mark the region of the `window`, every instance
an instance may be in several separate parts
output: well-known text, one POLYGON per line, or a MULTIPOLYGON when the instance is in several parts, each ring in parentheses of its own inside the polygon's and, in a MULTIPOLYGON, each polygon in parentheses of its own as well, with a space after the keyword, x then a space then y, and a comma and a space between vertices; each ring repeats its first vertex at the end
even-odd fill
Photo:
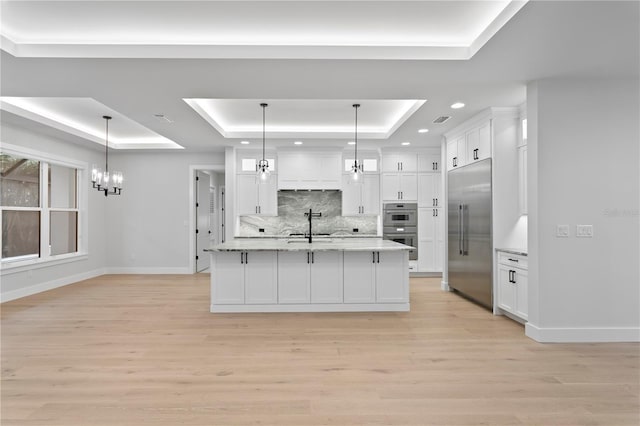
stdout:
MULTIPOLYGON (((378 163, 377 159, 370 159, 364 158, 366 159, 360 159, 359 162, 360 167, 363 171, 370 172, 378 172, 378 163)), ((355 160, 353 159, 345 159, 344 162, 345 166, 344 171, 351 171, 355 160)))
POLYGON ((35 154, 25 154, 10 149, 0 152, 0 201, 2 230, 1 235, 2 247, 1 258, 4 266, 22 261, 38 262, 76 255, 80 250, 80 231, 79 190, 78 186, 81 169, 77 166, 62 163, 40 158, 35 154))

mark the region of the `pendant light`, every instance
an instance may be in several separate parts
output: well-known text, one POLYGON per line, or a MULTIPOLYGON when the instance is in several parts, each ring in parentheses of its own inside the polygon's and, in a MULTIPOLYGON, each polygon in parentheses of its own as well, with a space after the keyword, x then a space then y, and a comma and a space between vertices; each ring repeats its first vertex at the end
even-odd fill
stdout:
POLYGON ((269 165, 268 161, 265 156, 265 111, 268 104, 266 103, 261 103, 263 119, 262 144, 262 159, 258 162, 257 171, 257 177, 258 183, 262 183, 265 184, 269 182, 271 173, 269 169, 269 165))
POLYGON ((104 193, 105 196, 112 195, 120 195, 122 190, 123 176, 122 172, 116 171, 110 174, 108 167, 108 153, 109 149, 108 144, 108 137, 109 121, 113 117, 104 115, 103 118, 106 124, 105 139, 105 168, 103 172, 95 163, 92 167, 91 177, 93 188, 104 193))
POLYGON ((360 104, 353 104, 355 111, 355 137, 354 141, 355 151, 355 156, 354 162, 351 169, 349 182, 352 184, 363 184, 363 172, 362 165, 358 161, 357 149, 358 139, 358 109, 360 106, 360 104))

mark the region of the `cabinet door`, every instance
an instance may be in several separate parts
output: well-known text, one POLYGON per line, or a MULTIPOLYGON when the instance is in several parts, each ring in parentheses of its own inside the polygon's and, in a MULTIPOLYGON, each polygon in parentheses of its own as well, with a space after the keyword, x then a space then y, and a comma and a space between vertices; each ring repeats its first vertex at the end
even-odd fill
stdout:
POLYGON ((310 277, 311 285, 311 303, 343 303, 343 252, 335 251, 320 251, 312 253, 312 260, 310 277))
POLYGON ((361 188, 362 194, 362 213, 366 215, 379 215, 381 206, 380 199, 380 178, 378 174, 372 174, 370 175, 364 174, 364 183, 361 188))
POLYGON ((453 139, 455 140, 448 141, 447 144, 446 161, 447 159, 446 170, 450 170, 458 166, 458 139, 453 139))
POLYGON ((514 280, 516 281, 515 285, 516 291, 516 299, 515 314, 523 319, 528 319, 528 271, 519 269, 515 269, 515 273, 514 280))
POLYGON ((417 159, 418 163, 417 172, 436 172, 440 171, 440 155, 430 154, 418 154, 417 159))
POLYGON ((514 271, 505 265, 498 265, 498 306, 503 309, 511 313, 515 313, 516 299, 516 289, 513 283, 512 284, 509 280, 510 271, 514 271))
POLYGON ((418 168, 417 165, 417 154, 408 153, 404 154, 400 154, 398 157, 400 164, 400 171, 405 172, 417 172, 418 168))
POLYGON ((376 256, 376 300, 380 303, 389 303, 408 302, 409 298, 408 284, 409 282, 408 251, 380 251, 376 256))
POLYGON ((342 183, 341 160, 341 154, 326 154, 318 156, 308 157, 308 160, 313 163, 313 167, 318 170, 318 189, 342 189, 342 183), (318 159, 319 161, 319 168, 318 165, 318 159))
POLYGON ((434 272, 436 269, 436 257, 437 243, 435 226, 437 218, 436 215, 438 209, 430 208, 418 208, 418 242, 419 246, 418 255, 418 267, 420 272, 434 272))
POLYGON ((434 267, 433 271, 438 272, 442 272, 443 268, 444 250, 444 220, 443 215, 445 210, 439 207, 435 212, 434 231, 435 237, 434 260, 434 267))
POLYGON ((245 275, 245 303, 250 304, 273 304, 277 303, 277 252, 273 251, 251 251, 246 252, 245 275))
POLYGON ((477 156, 479 161, 480 160, 492 157, 491 156, 491 123, 487 122, 479 128, 478 133, 478 148, 479 150, 477 156))
POLYGON ((477 155, 479 152, 479 131, 476 127, 466 133, 465 138, 466 136, 466 143, 465 148, 467 163, 471 163, 477 160, 477 155))
POLYGON ((400 164, 401 160, 399 155, 395 154, 384 154, 382 158, 382 172, 395 172, 400 171, 400 164))
MULTIPOLYGON (((258 213, 262 215, 277 216, 277 175, 273 175, 269 181, 269 182, 261 184, 257 184, 258 188, 258 207, 259 205, 258 213)), ((239 192, 239 198, 243 198, 243 193, 239 192)))
POLYGON ((439 180, 439 174, 431 173, 419 173, 418 176, 418 207, 435 207, 436 201, 436 196, 434 192, 434 189, 436 186, 435 182, 439 180))
POLYGON ((237 216, 246 215, 254 215, 258 213, 258 187, 255 174, 237 174, 236 178, 237 194, 241 194, 241 196, 237 197, 237 216))
POLYGON ((310 283, 309 279, 310 263, 310 252, 306 251, 291 251, 289 252, 280 252, 278 255, 278 302, 282 304, 293 303, 310 303, 310 283))
POLYGON ((244 290, 245 272, 243 260, 243 252, 232 251, 234 252, 216 252, 213 256, 211 281, 212 304, 244 304, 244 290))
POLYGON ((416 173, 400 173, 400 181, 401 201, 417 201, 418 196, 417 175, 416 173))
POLYGON ((375 271, 374 256, 373 252, 368 251, 364 252, 344 252, 344 303, 374 303, 376 299, 375 294, 375 271))
POLYGON ((400 179, 401 173, 382 173, 382 197, 384 201, 395 201, 400 200, 400 179))
POLYGON ((350 184, 350 175, 343 175, 342 196, 342 216, 356 216, 361 214, 362 198, 362 185, 350 184))

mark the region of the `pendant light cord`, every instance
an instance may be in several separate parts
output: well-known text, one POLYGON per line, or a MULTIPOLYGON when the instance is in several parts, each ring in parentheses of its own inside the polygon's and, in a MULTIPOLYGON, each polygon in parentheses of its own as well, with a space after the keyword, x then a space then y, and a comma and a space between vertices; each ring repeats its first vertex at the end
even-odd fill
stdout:
POLYGON ((109 127, 108 123, 111 118, 110 116, 103 116, 106 122, 105 144, 105 172, 108 172, 108 139, 109 127))
POLYGON ((360 106, 360 104, 354 104, 353 106, 355 109, 355 165, 357 169, 359 167, 358 162, 357 150, 358 148, 358 109, 360 106))
POLYGON ((261 103, 263 119, 262 146, 263 155, 262 156, 262 163, 264 167, 264 164, 266 155, 265 148, 265 137, 266 139, 265 132, 266 134, 265 127, 265 115, 266 107, 269 105, 266 103, 261 103))

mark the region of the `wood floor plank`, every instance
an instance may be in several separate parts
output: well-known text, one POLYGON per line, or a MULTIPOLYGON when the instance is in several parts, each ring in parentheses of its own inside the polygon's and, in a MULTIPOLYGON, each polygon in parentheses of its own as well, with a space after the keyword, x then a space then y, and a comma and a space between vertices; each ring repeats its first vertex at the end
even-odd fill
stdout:
POLYGON ((0 424, 4 426, 143 425, 442 425, 640 425, 640 344, 539 344, 525 337, 522 325, 492 314, 454 294, 440 291, 439 278, 412 278, 410 313, 332 313, 210 314, 208 274, 188 275, 106 275, 1 305, 1 351, 2 375, 0 424))

